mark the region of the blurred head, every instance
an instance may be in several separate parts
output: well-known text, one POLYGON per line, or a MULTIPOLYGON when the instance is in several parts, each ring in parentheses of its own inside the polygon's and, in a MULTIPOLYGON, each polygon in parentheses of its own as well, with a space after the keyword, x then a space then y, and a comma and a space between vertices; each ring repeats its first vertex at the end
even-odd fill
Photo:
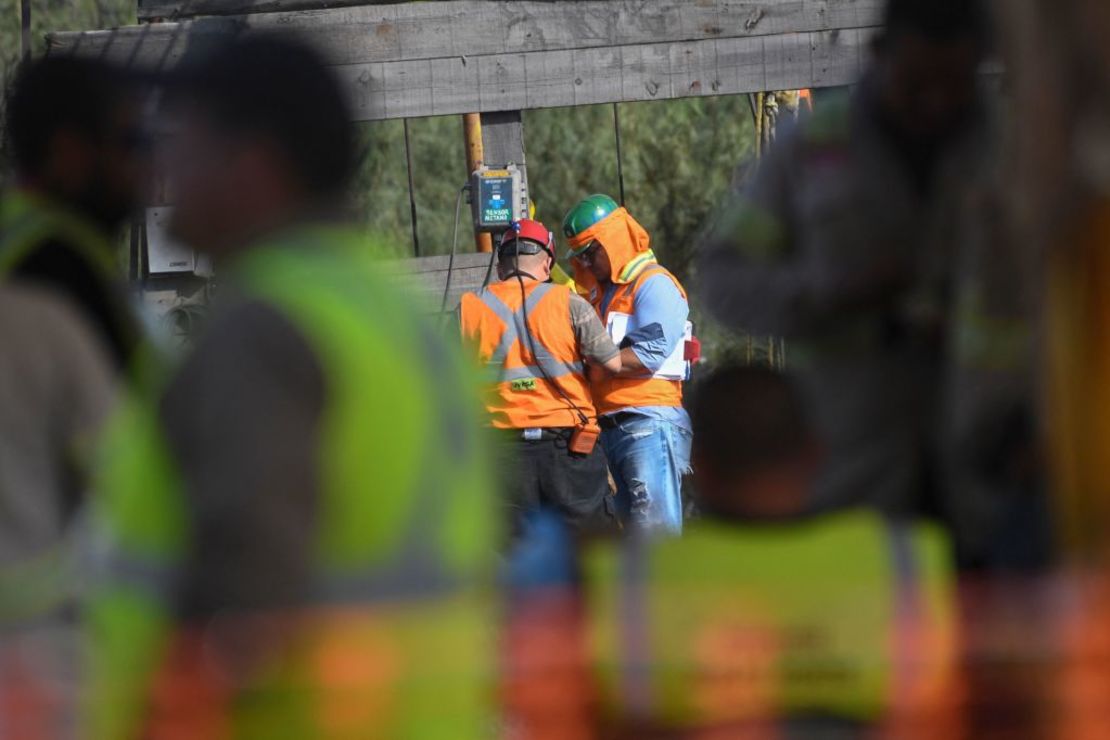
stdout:
POLYGON ((801 515, 807 507, 819 460, 818 446, 810 429, 798 394, 788 377, 765 368, 730 366, 718 370, 700 384, 690 405, 694 441, 692 455, 695 482, 700 503, 707 513, 726 517, 760 519, 787 519, 801 515))
POLYGON ((909 139, 925 141, 943 139, 961 128, 976 106, 978 91, 977 73, 987 47, 989 32, 988 16, 982 0, 888 0, 884 28, 874 44, 874 66, 879 89, 879 102, 888 121, 909 139))
POLYGON ((171 230, 182 241, 218 257, 245 247, 261 236, 343 202, 354 165, 354 140, 348 109, 338 83, 316 51, 296 38, 260 34, 225 42, 199 60, 184 63, 171 89, 169 112, 180 127, 168 161, 176 205, 171 230))
POLYGON ((140 202, 147 179, 147 138, 141 120, 141 89, 134 79, 117 67, 98 60, 51 56, 25 63, 16 75, 7 100, 5 128, 9 153, 20 184, 65 204, 108 229, 116 228, 140 202))
POLYGON ((542 282, 548 279, 555 262, 554 249, 554 237, 542 223, 529 219, 524 219, 513 224, 511 228, 503 234, 498 250, 498 272, 500 279, 504 280, 518 272, 524 273, 542 282))

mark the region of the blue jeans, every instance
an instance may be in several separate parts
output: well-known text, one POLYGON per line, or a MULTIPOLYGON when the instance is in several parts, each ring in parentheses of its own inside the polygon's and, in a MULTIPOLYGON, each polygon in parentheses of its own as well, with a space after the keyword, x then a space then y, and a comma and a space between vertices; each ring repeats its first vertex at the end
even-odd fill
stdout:
POLYGON ((689 431, 674 423, 646 416, 627 416, 616 427, 604 430, 601 439, 617 487, 616 504, 621 520, 633 528, 650 533, 681 533, 683 521, 681 486, 683 475, 689 471, 692 435, 689 431))

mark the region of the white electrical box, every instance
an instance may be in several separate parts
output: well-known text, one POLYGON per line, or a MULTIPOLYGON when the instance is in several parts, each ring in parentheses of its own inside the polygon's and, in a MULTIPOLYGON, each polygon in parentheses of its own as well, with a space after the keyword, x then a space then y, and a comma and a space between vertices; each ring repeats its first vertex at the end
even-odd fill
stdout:
POLYGON ((213 274, 210 258, 204 255, 199 255, 189 248, 170 238, 167 228, 173 209, 169 206, 146 209, 147 264, 150 274, 194 274, 206 278, 213 274))

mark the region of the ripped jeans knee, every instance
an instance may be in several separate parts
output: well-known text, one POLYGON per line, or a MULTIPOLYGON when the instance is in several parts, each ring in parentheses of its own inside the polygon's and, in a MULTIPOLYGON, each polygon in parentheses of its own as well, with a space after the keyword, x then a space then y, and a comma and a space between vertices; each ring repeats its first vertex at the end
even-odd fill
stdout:
POLYGON ((689 468, 691 435, 688 430, 669 422, 645 417, 632 424, 626 424, 604 431, 602 439, 617 486, 617 506, 622 518, 627 525, 649 533, 681 533, 683 520, 682 478, 689 468))

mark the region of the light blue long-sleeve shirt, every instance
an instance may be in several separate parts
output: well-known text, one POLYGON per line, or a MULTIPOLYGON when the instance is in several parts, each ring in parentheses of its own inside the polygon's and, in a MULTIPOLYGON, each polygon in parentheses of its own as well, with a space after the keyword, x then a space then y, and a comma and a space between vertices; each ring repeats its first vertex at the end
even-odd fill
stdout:
MULTIPOLYGON (((668 276, 659 273, 645 280, 636 294, 626 336, 621 346, 629 346, 646 369, 654 373, 658 370, 684 339, 685 327, 689 314, 689 303, 668 276)), ((636 413, 670 422, 687 429, 691 428, 689 418, 683 407, 632 407, 622 410, 627 413, 636 413)), ((600 308, 603 316, 620 285, 612 284, 605 292, 600 308)))

